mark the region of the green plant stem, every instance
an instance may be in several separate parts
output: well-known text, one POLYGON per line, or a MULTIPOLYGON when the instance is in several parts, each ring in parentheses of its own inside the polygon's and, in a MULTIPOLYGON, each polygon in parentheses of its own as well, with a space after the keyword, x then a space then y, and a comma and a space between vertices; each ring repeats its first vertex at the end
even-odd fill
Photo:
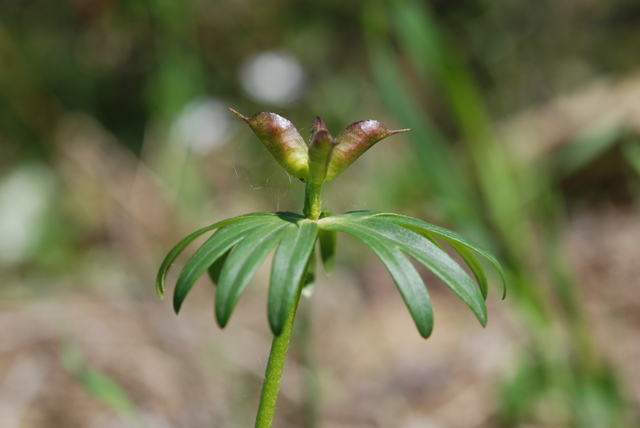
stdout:
POLYGON ((302 426, 305 428, 314 428, 318 426, 319 408, 319 388, 318 379, 313 367, 314 365, 313 350, 312 323, 309 311, 302 311, 298 316, 298 323, 296 324, 297 334, 294 333, 294 340, 299 350, 301 367, 303 367, 303 397, 302 401, 303 415, 303 422, 302 426))
MULTIPOLYGON (((274 336, 267 366, 258 409, 255 426, 257 428, 271 428, 274 416, 281 378, 291 335, 293 325, 299 301, 302 288, 302 283, 298 289, 288 315, 286 322, 280 335, 274 336)), ((303 282, 306 275, 306 270, 303 276, 303 282)))
POLYGON ((322 184, 320 184, 309 181, 306 185, 305 192, 305 199, 303 212, 306 217, 311 220, 318 220, 320 216, 321 212, 321 198, 322 184))

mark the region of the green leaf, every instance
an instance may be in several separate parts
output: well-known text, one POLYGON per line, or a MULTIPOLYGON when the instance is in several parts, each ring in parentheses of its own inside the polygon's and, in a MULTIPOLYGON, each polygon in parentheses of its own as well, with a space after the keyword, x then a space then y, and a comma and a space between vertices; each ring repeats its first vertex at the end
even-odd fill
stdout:
POLYGON ((487 312, 482 295, 474 283, 463 269, 445 252, 424 237, 410 230, 385 220, 374 218, 360 220, 367 227, 395 241, 400 247, 404 251, 433 272, 456 294, 465 302, 476 315, 481 324, 485 327, 487 320, 487 312))
POLYGON ((343 217, 350 218, 359 218, 370 217, 375 215, 382 214, 378 211, 370 210, 356 210, 340 214, 334 217, 336 217, 345 218, 343 217))
POLYGON ((277 250, 273 261, 269 291, 268 306, 269 320, 272 331, 276 335, 280 334, 297 291, 304 279, 303 276, 318 235, 318 224, 314 221, 303 219, 286 227, 286 230, 277 250))
MULTIPOLYGON (((335 258, 337 242, 337 233, 334 231, 323 230, 321 228, 318 232, 318 238, 320 246, 320 252, 323 265, 326 273, 330 276, 333 271, 335 263, 335 258)), ((325 209, 321 214, 320 219, 331 216, 331 211, 325 209)))
POLYGON ((335 258, 337 242, 337 233, 334 231, 324 230, 320 229, 318 233, 321 257, 325 271, 328 275, 332 274, 335 263, 335 258))
MULTIPOLYGON (((455 241, 447 241, 450 245, 463 259, 472 271, 477 281, 484 300, 486 301, 488 293, 488 280, 484 269, 473 253, 465 245, 455 241)), ((444 251, 444 249, 438 240, 434 238, 432 234, 423 229, 408 227, 410 229, 430 240, 434 244, 439 248, 444 251)))
POLYGON ((426 238, 410 230, 385 219, 373 216, 358 218, 351 218, 344 216, 335 216, 320 220, 321 229, 339 230, 353 234, 354 227, 364 234, 370 235, 384 242, 386 246, 398 248, 412 257, 429 269, 437 276, 457 295, 464 301, 475 314, 481 324, 485 327, 487 320, 487 313, 485 304, 481 294, 475 284, 462 268, 446 253, 426 238))
MULTIPOLYGON (((498 260, 487 250, 478 244, 450 230, 407 216, 396 214, 384 213, 380 213, 374 216, 381 219, 388 219, 397 224, 410 229, 418 233, 430 233, 444 240, 459 252, 458 248, 462 246, 469 248, 487 259, 494 267, 500 275, 503 285, 503 300, 506 295, 506 276, 498 260)), ((469 265, 469 262, 461 252, 460 254, 469 265)), ((470 264, 471 270, 475 269, 470 264)))
POLYGON ((398 245, 356 223, 348 222, 340 225, 339 230, 352 235, 360 240, 371 249, 378 256, 389 272, 407 306, 420 334, 425 338, 430 337, 433 327, 433 312, 430 298, 426 287, 419 274, 409 260, 403 255, 398 245))
POLYGON ((227 259, 233 248, 231 248, 216 260, 208 269, 208 274, 210 279, 215 286, 219 283, 221 273, 225 263, 227 259))
POLYGON ((283 220, 280 222, 276 222, 256 227, 246 234, 241 242, 236 245, 231 252, 221 272, 219 284, 216 291, 215 306, 216 319, 221 328, 226 325, 242 293, 260 265, 269 252, 275 247, 281 239, 286 226, 292 223, 283 220))
POLYGON ((312 295, 314 290, 316 275, 316 261, 315 248, 311 254, 309 260, 305 277, 303 281, 302 290, 302 295, 307 298, 310 298, 312 295))
POLYGON ((278 220, 278 216, 272 215, 266 216, 258 216, 246 217, 222 228, 212 235, 192 256, 185 265, 178 279, 174 293, 173 300, 174 311, 178 313, 185 298, 195 282, 214 262, 236 244, 252 229, 261 225, 278 220))
POLYGON ((488 294, 488 280, 484 269, 474 254, 464 245, 456 241, 450 241, 449 243, 460 255, 472 271, 477 281, 484 300, 486 301, 488 294))
POLYGON ((171 249, 163 261, 156 277, 156 291, 159 297, 162 299, 164 295, 166 274, 170 266, 181 252, 192 242, 201 235, 217 228, 221 228, 247 218, 251 218, 269 216, 275 216, 271 213, 251 213, 253 214, 244 215, 226 219, 208 226, 202 228, 194 232, 183 239, 171 249))

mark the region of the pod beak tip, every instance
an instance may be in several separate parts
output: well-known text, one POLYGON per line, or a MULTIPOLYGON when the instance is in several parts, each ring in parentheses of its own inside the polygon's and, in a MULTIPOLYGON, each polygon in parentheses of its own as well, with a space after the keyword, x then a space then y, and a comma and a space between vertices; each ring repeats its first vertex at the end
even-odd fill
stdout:
POLYGON ((246 117, 241 114, 237 111, 230 107, 227 109, 232 112, 235 115, 241 119, 246 122, 248 122, 249 118, 246 117))

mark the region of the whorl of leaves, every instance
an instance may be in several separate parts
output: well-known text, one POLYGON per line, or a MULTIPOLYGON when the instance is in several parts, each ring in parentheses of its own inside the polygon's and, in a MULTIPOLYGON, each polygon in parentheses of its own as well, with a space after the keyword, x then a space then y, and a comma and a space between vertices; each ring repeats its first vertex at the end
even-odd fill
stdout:
POLYGON ((177 314, 196 280, 207 271, 216 285, 215 312, 218 324, 222 327, 226 325, 244 289, 268 254, 277 246, 272 266, 268 300, 268 319, 273 333, 279 336, 299 287, 305 284, 305 273, 315 254, 315 245, 319 240, 320 254, 326 271, 330 273, 334 264, 337 232, 349 234, 361 241, 372 250, 388 270, 407 306, 421 335, 427 339, 433 330, 433 314, 431 300, 424 282, 407 256, 428 268, 468 305, 484 327, 487 321, 486 299, 488 286, 485 270, 476 255, 482 256, 496 268, 506 288, 504 273, 497 259, 484 248, 454 232, 408 216, 370 211, 355 211, 311 221, 295 213, 257 213, 231 218, 201 229, 186 237, 171 250, 162 264, 157 276, 156 287, 159 296, 163 298, 167 271, 176 258, 191 242, 204 233, 217 229, 215 233, 199 247, 186 263, 178 278, 173 297, 173 305, 177 314), (476 278, 477 285, 459 264, 444 251, 441 242, 448 244, 460 255, 476 278))

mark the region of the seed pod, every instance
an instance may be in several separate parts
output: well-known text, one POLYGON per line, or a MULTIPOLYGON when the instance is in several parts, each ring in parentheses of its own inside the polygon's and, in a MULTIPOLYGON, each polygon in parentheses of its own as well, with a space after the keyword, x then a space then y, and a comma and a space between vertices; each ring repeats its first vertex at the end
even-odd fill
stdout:
POLYGON ((303 180, 308 177, 308 160, 309 158, 306 145, 302 137, 291 121, 274 113, 266 112, 260 112, 249 118, 242 115, 229 107, 229 110, 249 125, 253 131, 271 154, 278 162, 290 175, 303 180))
POLYGON ((326 180, 331 180, 338 176, 342 172, 366 151, 376 143, 381 140, 392 135, 410 131, 412 129, 390 130, 379 122, 374 120, 366 120, 353 123, 340 133, 335 139, 335 145, 333 149, 326 180))
POLYGON ((311 183, 322 184, 325 180, 327 173, 330 160, 334 146, 334 140, 326 129, 320 129, 314 132, 314 125, 316 122, 315 119, 312 128, 312 138, 309 147, 309 180, 311 183))
POLYGON ((310 127, 310 133, 309 142, 311 143, 318 132, 322 130, 327 132, 328 134, 328 130, 325 124, 319 116, 317 116, 312 122, 311 126, 310 127))

